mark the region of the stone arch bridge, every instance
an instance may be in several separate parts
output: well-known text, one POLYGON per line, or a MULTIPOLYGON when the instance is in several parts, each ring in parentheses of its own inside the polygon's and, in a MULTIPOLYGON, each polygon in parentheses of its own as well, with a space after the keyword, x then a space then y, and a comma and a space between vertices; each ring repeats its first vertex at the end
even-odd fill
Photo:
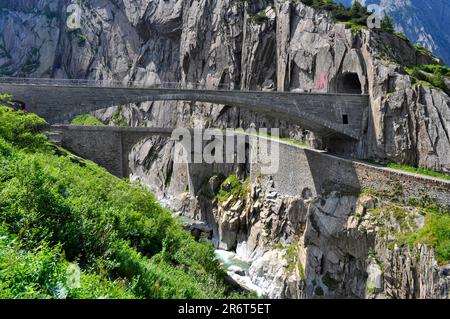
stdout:
POLYGON ((339 139, 358 140, 362 139, 368 124, 369 104, 368 95, 350 94, 275 92, 257 91, 244 91, 215 88, 186 84, 164 84, 147 87, 130 86, 109 82, 81 80, 38 79, 0 78, 0 92, 12 94, 16 100, 25 104, 27 111, 35 113, 47 120, 50 124, 61 123, 68 123, 74 116, 113 106, 150 101, 167 100, 176 100, 206 102, 238 107, 281 119, 294 123, 321 136, 332 136, 339 139))
MULTIPOLYGON (((271 174, 275 189, 282 194, 294 196, 306 194, 316 195, 333 191, 358 194, 363 189, 371 189, 388 192, 398 191, 398 185, 402 185, 403 197, 419 199, 426 195, 442 205, 450 208, 450 182, 429 177, 412 174, 337 157, 320 151, 301 147, 291 143, 272 139, 271 143, 278 144, 279 166, 276 172, 271 174)), ((141 141, 153 136, 169 139, 174 129, 170 128, 151 128, 115 127, 101 126, 95 127, 64 125, 44 126, 42 129, 58 135, 60 139, 60 144, 84 158, 90 159, 117 176, 122 177, 130 177, 129 155, 132 148, 141 141)), ((221 173, 225 175, 235 173, 236 163, 212 164, 203 163, 174 164, 171 175, 177 181, 172 183, 174 192, 185 193, 187 185, 190 192, 194 195, 200 190, 205 180, 215 174, 221 173)), ((267 164, 264 159, 249 163, 249 176, 252 181, 262 175, 262 167, 267 164)), ((262 140, 267 137, 257 137, 262 140)))

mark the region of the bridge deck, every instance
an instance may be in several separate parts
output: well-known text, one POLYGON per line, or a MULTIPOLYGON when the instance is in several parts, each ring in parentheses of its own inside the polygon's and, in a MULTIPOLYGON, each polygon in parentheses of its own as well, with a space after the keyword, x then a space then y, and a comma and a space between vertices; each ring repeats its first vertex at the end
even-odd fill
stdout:
POLYGON ((369 100, 367 95, 344 94, 334 93, 312 93, 248 91, 218 88, 214 89, 205 86, 186 84, 176 84, 177 88, 171 88, 169 84, 161 84, 145 87, 121 85, 115 82, 105 82, 70 80, 36 79, 0 79, 0 92, 12 93, 15 98, 25 103, 28 111, 33 112, 43 117, 51 123, 62 123, 67 122, 76 115, 83 114, 111 106, 162 100, 205 102, 233 106, 253 111, 270 117, 274 117, 297 124, 320 135, 333 135, 357 140, 361 138, 367 124, 369 100))

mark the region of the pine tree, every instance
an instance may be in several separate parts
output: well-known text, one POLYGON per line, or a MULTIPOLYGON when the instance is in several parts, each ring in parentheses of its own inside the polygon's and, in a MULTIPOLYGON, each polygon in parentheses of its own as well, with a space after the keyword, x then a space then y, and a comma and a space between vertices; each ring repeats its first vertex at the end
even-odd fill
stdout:
POLYGON ((386 32, 390 33, 394 33, 394 26, 392 18, 388 15, 385 15, 382 20, 381 23, 381 29, 386 32))

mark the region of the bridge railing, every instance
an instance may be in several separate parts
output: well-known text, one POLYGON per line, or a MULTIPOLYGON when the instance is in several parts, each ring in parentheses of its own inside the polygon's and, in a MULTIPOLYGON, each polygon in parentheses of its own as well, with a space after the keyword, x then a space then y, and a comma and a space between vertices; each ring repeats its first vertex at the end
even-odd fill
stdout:
MULTIPOLYGON (((45 78, 30 78, 8 77, 0 77, 0 84, 36 85, 53 86, 66 86, 89 87, 122 88, 138 88, 161 89, 197 90, 239 91, 247 92, 252 91, 276 91, 276 88, 272 88, 267 90, 263 89, 257 89, 241 88, 238 84, 230 83, 224 84, 204 83, 182 82, 168 82, 150 83, 139 81, 125 81, 103 80, 81 79, 67 79, 45 78)), ((289 91, 291 93, 314 93, 321 94, 328 93, 321 90, 297 88, 289 91)), ((341 93, 339 94, 354 95, 359 95, 361 94, 341 93)))
POLYGON ((99 87, 118 88, 162 88, 166 89, 207 90, 222 90, 226 91, 235 90, 241 90, 240 86, 232 84, 220 84, 216 85, 214 84, 198 83, 166 82, 154 83, 132 82, 124 82, 109 80, 72 79, 29 78, 5 77, 0 77, 0 83, 14 84, 31 85, 65 86, 99 87))

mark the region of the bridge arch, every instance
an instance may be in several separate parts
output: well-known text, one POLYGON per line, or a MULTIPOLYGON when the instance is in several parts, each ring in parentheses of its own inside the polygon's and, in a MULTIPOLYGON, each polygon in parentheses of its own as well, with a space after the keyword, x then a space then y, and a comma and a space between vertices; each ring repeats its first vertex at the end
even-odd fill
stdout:
MULTIPOLYGON (((43 117, 50 123, 66 123, 76 115, 89 113, 93 111, 113 106, 150 101, 181 101, 204 102, 224 105, 246 109, 264 115, 288 121, 323 136, 336 136, 349 139, 360 140, 365 119, 364 113, 368 106, 369 100, 367 95, 310 93, 276 92, 225 90, 167 88, 153 87, 149 88, 129 87, 94 86, 95 82, 88 85, 75 85, 71 83, 60 83, 54 79, 45 80, 39 79, 31 83, 16 83, 4 82, 0 78, 0 91, 10 93, 27 104, 27 111, 35 113, 43 117), (348 117, 343 122, 344 114, 348 117)), ((356 91, 356 80, 353 76, 349 75, 346 89, 356 91)))

